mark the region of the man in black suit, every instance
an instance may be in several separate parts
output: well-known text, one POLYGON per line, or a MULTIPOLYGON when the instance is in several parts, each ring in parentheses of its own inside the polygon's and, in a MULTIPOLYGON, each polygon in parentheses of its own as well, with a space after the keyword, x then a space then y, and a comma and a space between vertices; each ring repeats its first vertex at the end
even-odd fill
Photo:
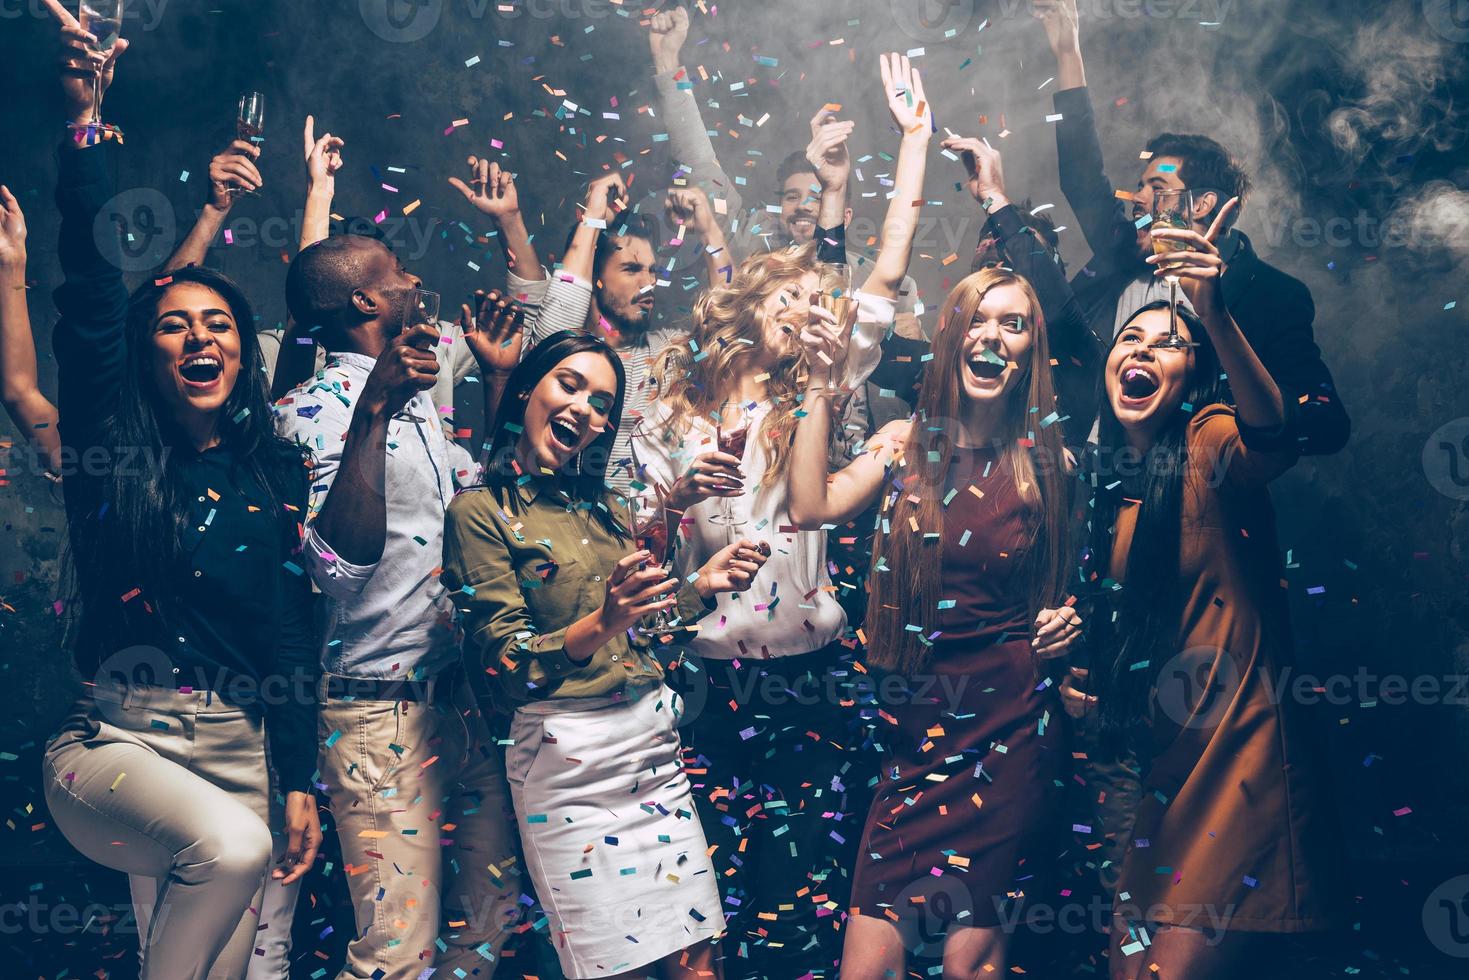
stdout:
MULTIPOLYGON (((1149 218, 1155 193, 1168 189, 1190 189, 1194 198, 1193 228, 1203 234, 1230 198, 1239 197, 1243 206, 1249 189, 1248 176, 1222 145, 1206 136, 1163 133, 1148 143, 1145 167, 1129 200, 1121 200, 1106 174, 1080 51, 1075 0, 1034 0, 1034 11, 1044 26, 1058 65, 1058 89, 1055 98, 1060 185, 1094 254, 1090 263, 1071 281, 1072 288, 1094 333, 1108 342, 1133 311, 1152 299, 1166 298, 1166 289, 1143 259, 1152 254, 1149 218)), ((1260 258, 1245 235, 1231 228, 1218 243, 1226 267, 1221 283, 1228 310, 1285 396, 1287 421, 1277 436, 1281 443, 1297 443, 1304 454, 1323 455, 1338 452, 1347 442, 1351 425, 1313 336, 1314 305, 1308 287, 1260 258)))

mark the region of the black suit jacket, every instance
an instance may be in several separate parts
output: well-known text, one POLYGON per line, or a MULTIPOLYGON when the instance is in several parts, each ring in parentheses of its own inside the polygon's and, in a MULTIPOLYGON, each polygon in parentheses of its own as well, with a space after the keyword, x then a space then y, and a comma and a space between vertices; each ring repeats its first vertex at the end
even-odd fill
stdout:
MULTIPOLYGON (((1313 337, 1314 304, 1308 287, 1260 258, 1244 234, 1232 230, 1219 246, 1227 265, 1221 284, 1225 304, 1262 363, 1281 390, 1286 410, 1286 424, 1272 442, 1295 444, 1303 454, 1331 454, 1341 449, 1348 440, 1351 423, 1313 337)), ((1136 230, 1129 203, 1118 199, 1106 174, 1088 90, 1084 87, 1057 92, 1053 101, 1062 117, 1057 126, 1057 145, 1061 187, 1093 252, 1093 259, 1070 283, 1092 331, 1111 342, 1118 301, 1126 287, 1144 268, 1135 251, 1136 230)))

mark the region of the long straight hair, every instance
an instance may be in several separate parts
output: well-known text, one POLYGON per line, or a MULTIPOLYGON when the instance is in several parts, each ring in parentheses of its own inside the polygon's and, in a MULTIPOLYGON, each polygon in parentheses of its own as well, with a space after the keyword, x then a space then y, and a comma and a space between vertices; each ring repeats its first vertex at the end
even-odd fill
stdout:
POLYGON ((627 537, 625 526, 605 507, 606 473, 624 406, 626 382, 624 366, 616 351, 599 338, 578 331, 564 330, 550 335, 532 347, 509 377, 496 414, 497 428, 492 438, 485 484, 503 508, 515 513, 521 509, 515 486, 525 474, 519 473, 515 458, 515 451, 523 430, 526 408, 532 392, 562 361, 578 353, 593 352, 605 357, 612 366, 616 379, 616 392, 607 416, 607 427, 580 453, 575 470, 561 473, 561 486, 573 500, 586 505, 608 531, 620 537, 627 537))
MULTIPOLYGON (((1140 466, 1140 482, 1131 487, 1092 466, 1095 495, 1085 562, 1097 601, 1091 617, 1090 644, 1094 659, 1092 692, 1098 696, 1103 747, 1120 754, 1150 720, 1152 693, 1161 665, 1177 652, 1184 594, 1179 579, 1183 496, 1190 463, 1186 435, 1193 411, 1228 399, 1216 352, 1200 319, 1182 306, 1177 315, 1188 327, 1195 346, 1183 397, 1184 407, 1167 420, 1140 466), (1120 587, 1108 577, 1117 515, 1124 500, 1132 493, 1141 501, 1120 587)), ((1100 405, 1099 453, 1093 462, 1116 459, 1127 444, 1124 430, 1104 392, 1100 405)), ((1170 306, 1162 299, 1143 306, 1129 317, 1123 331, 1141 314, 1170 306)))
POLYGON ((1035 515, 1027 531, 1025 568, 1033 613, 1054 605, 1064 593, 1070 558, 1068 551, 1067 467, 1060 425, 1052 421, 1056 401, 1045 322, 1037 296, 1025 278, 1002 268, 985 268, 962 279, 948 295, 919 394, 912 428, 903 451, 902 488, 885 496, 880 519, 887 530, 877 534, 868 582, 869 598, 866 620, 870 663, 908 675, 926 669, 932 654, 925 637, 937 620, 944 575, 940 555, 944 516, 944 479, 956 450, 951 429, 962 415, 964 395, 959 375, 967 333, 985 296, 995 288, 1014 284, 1024 292, 1029 308, 1027 319, 1033 338, 1028 364, 1005 396, 1002 452, 1022 499, 1035 515), (922 633, 907 628, 911 624, 922 627, 922 633))
POLYGON ((117 462, 141 457, 146 464, 138 468, 113 466, 101 477, 96 510, 71 515, 71 564, 75 594, 84 609, 100 610, 118 602, 111 585, 119 581, 134 584, 167 616, 166 602, 184 572, 183 531, 190 507, 180 479, 177 449, 187 450, 186 438, 163 400, 152 375, 151 353, 154 324, 162 296, 174 284, 193 283, 210 289, 225 301, 240 337, 240 368, 235 384, 219 413, 218 432, 221 446, 230 451, 236 472, 263 488, 269 513, 280 518, 288 501, 304 504, 308 476, 306 450, 276 433, 251 305, 231 278, 208 268, 190 266, 150 280, 131 294, 124 329, 124 364, 115 412, 101 424, 103 443, 117 462))

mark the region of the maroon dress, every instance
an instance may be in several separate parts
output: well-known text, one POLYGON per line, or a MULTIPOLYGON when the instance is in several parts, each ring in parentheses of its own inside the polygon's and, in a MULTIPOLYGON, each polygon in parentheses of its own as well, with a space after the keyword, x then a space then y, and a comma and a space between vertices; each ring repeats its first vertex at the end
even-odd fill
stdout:
POLYGON ((948 496, 941 542, 942 595, 947 608, 940 610, 929 675, 909 679, 910 695, 881 704, 890 724, 878 729, 885 753, 854 876, 852 911, 933 932, 948 926, 998 926, 1007 895, 1023 893, 1043 860, 1036 847, 1058 818, 1066 751, 1062 714, 1053 683, 1042 675, 1048 665, 1032 655, 1028 579, 1022 566, 1036 514, 1020 498, 1008 463, 995 449, 958 449, 946 479, 948 496))

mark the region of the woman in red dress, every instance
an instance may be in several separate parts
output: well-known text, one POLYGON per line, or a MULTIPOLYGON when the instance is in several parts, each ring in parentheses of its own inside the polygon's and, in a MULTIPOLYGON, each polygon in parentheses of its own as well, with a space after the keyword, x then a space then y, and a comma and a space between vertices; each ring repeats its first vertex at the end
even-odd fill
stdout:
MULTIPOLYGON (((797 431, 790 475, 792 517, 804 528, 848 521, 883 493, 866 624, 867 664, 907 679, 910 688, 899 704, 884 696, 879 714, 893 722, 883 735, 884 767, 859 850, 842 977, 863 980, 906 975, 907 954, 942 953, 946 977, 1004 970, 1007 938, 1000 928, 1003 906, 1035 868, 1031 846, 1054 812, 1065 762, 1061 712, 1043 662, 1067 650, 1081 621, 1065 603, 1068 470, 1056 417, 1050 353, 1038 300, 1027 281, 1003 269, 985 269, 962 280, 949 295, 914 417, 880 429, 861 456, 828 479, 826 457, 831 400, 815 367, 797 431)), ((840 362, 840 343, 823 324, 813 324, 805 340, 840 362)))

